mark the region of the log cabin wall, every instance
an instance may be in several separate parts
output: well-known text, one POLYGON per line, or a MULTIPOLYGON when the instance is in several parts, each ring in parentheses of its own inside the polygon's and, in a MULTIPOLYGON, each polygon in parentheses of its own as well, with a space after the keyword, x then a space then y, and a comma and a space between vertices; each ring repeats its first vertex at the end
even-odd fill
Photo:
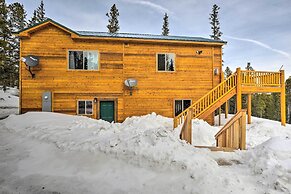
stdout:
MULTIPOLYGON (((174 100, 179 99, 189 99, 194 102, 206 93, 220 82, 221 62, 221 45, 213 44, 187 44, 182 42, 170 43, 155 41, 157 42, 144 42, 137 40, 126 40, 120 41, 96 39, 73 39, 70 34, 53 25, 48 25, 43 28, 31 33, 29 38, 21 38, 21 56, 34 55, 39 56, 39 66, 31 68, 36 78, 32 78, 24 63, 20 62, 20 99, 21 114, 28 111, 41 111, 42 105, 42 94, 45 90, 53 92, 52 106, 54 112, 70 114, 77 114, 77 100, 92 100, 97 99, 97 103, 93 104, 93 114, 88 116, 94 118, 99 118, 98 105, 99 100, 114 100, 116 104, 116 121, 122 121, 127 117, 135 115, 143 115, 153 112, 168 117, 174 117, 174 100), (99 70, 69 70, 68 65, 68 50, 97 50, 99 54, 99 70), (157 71, 157 53, 175 53, 175 72, 161 72, 157 71), (132 96, 124 84, 124 80, 128 78, 134 78, 138 80, 138 85, 133 91, 132 96), (214 75, 214 68, 219 70, 218 74, 214 75), (196 53, 197 49, 203 51, 200 55, 196 53)), ((213 115, 208 118, 208 122, 213 123, 213 115)))

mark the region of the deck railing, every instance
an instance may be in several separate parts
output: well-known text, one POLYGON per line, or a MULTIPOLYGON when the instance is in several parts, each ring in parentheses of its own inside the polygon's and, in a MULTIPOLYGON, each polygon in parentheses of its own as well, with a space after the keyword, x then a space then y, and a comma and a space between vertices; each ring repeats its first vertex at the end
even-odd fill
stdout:
POLYGON ((242 110, 238 112, 237 112, 235 116, 230 119, 225 125, 215 136, 216 142, 216 146, 219 147, 224 147, 243 150, 246 149, 246 110, 242 110))
POLYGON ((272 72, 254 71, 241 71, 241 81, 242 85, 248 86, 265 87, 274 87, 280 86, 280 79, 281 73, 279 72, 272 72))
POLYGON ((175 128, 184 122, 187 116, 189 110, 191 109, 192 113, 192 118, 197 118, 201 115, 230 92, 234 89, 238 87, 241 93, 241 86, 249 86, 258 88, 267 87, 283 87, 282 76, 284 77, 284 71, 278 72, 274 72, 252 71, 247 71, 238 69, 238 70, 225 80, 211 90, 199 99, 189 107, 174 118, 174 128, 175 128), (240 72, 238 76, 237 72, 240 72))

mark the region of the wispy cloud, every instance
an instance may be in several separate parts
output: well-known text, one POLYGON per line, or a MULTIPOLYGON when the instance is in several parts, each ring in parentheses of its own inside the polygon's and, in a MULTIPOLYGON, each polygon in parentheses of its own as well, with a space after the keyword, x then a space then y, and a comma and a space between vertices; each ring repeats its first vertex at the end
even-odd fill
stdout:
POLYGON ((148 1, 142 0, 122 0, 125 2, 133 4, 138 4, 149 7, 161 13, 172 13, 172 11, 170 11, 170 10, 166 8, 161 5, 148 1))
POLYGON ((244 38, 242 38, 230 36, 225 35, 224 37, 231 39, 237 40, 241 41, 250 42, 257 45, 270 50, 274 52, 278 53, 288 58, 291 58, 291 55, 288 53, 284 51, 277 49, 273 48, 270 46, 266 44, 256 40, 244 38))

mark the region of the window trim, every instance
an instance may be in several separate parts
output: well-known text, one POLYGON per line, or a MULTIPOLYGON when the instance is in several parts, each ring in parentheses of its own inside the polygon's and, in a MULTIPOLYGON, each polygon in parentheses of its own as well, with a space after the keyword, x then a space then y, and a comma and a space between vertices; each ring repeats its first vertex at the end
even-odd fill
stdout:
MULTIPOLYGON (((173 118, 176 117, 175 114, 175 101, 180 100, 182 100, 182 106, 185 106, 184 105, 183 101, 186 100, 190 100, 190 107, 192 104, 192 99, 188 99, 188 98, 183 99, 177 98, 179 99, 173 99, 173 118)), ((183 108, 184 108, 185 107, 183 107, 183 108)), ((184 111, 184 110, 183 109, 183 111, 184 111)))
POLYGON ((156 72, 162 72, 171 73, 176 72, 176 53, 164 52, 166 53, 156 53, 156 72), (174 54, 174 71, 170 71, 164 70, 165 71, 158 70, 158 55, 160 54, 174 54))
MULTIPOLYGON (((67 62, 67 70, 70 71, 84 71, 82 72, 87 71, 100 71, 100 54, 99 50, 95 49, 97 50, 89 50, 73 49, 68 49, 66 50, 67 54, 66 52, 67 62), (97 69, 86 69, 88 70, 84 69, 70 69, 69 58, 69 52, 72 51, 76 51, 89 52, 87 51, 91 52, 89 51, 94 52, 92 51, 97 52, 97 69)), ((84 61, 83 64, 84 66, 84 61)))
POLYGON ((93 115, 94 113, 94 101, 93 100, 83 99, 78 99, 77 102, 77 110, 76 108, 77 112, 77 115, 93 115), (79 102, 81 101, 85 101, 85 110, 85 114, 79 114, 79 102), (86 114, 86 108, 87 110, 86 106, 87 102, 86 104, 87 101, 91 101, 92 103, 92 113, 90 114, 86 114))

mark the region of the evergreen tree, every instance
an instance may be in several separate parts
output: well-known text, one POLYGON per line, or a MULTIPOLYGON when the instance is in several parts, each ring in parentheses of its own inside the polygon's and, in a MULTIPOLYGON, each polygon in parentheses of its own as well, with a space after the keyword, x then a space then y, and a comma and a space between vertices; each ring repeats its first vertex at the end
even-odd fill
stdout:
POLYGON ((27 15, 23 5, 17 2, 15 3, 13 3, 8 6, 9 14, 9 20, 11 21, 12 25, 12 31, 15 32, 19 31, 23 29, 27 26, 26 17, 27 15))
MULTIPOLYGON (((8 21, 9 19, 10 28, 13 32, 17 32, 25 28, 27 24, 26 19, 26 12, 24 9, 23 5, 17 2, 13 3, 8 6, 8 21)), ((19 62, 20 58, 19 56, 20 48, 20 44, 19 37, 17 37, 13 35, 12 37, 12 41, 10 41, 11 54, 10 58, 11 66, 14 70, 13 69, 13 74, 10 75, 10 78, 13 83, 13 85, 18 85, 18 74, 19 62)))
POLYGON ((111 8, 109 13, 106 13, 106 15, 109 19, 108 20, 109 24, 107 26, 109 34, 110 33, 117 33, 119 30, 120 29, 119 24, 118 18, 119 14, 119 12, 115 4, 113 4, 113 6, 111 8))
POLYGON ((168 18, 169 18, 167 14, 168 13, 165 13, 163 19, 162 34, 164 36, 168 36, 169 34, 169 23, 168 18))
POLYGON ((45 13, 44 3, 43 0, 41 0, 39 7, 36 9, 37 23, 41 22, 45 20, 46 20, 45 13))
MULTIPOLYGON (((245 109, 247 108, 247 96, 248 95, 244 94, 242 96, 242 108, 245 109)), ((248 62, 246 67, 245 68, 245 69, 250 71, 254 71, 253 67, 252 67, 250 62, 248 62)))
POLYGON ((0 0, 0 81, 3 86, 3 90, 6 91, 6 87, 10 85, 10 74, 13 73, 13 70, 9 59, 11 55, 11 48, 10 41, 12 40, 12 36, 10 26, 11 26, 8 20, 8 9, 5 0, 0 0))
POLYGON ((228 78, 231 74, 232 76, 232 72, 228 66, 227 66, 224 72, 225 78, 228 78))
POLYGON ((212 8, 212 13, 211 11, 210 16, 209 18, 211 26, 212 34, 211 33, 210 37, 215 40, 220 40, 221 35, 223 34, 220 30, 220 24, 218 15, 220 8, 218 5, 214 4, 212 8))
POLYGON ((29 26, 32 26, 36 24, 37 22, 37 12, 38 11, 34 10, 32 18, 29 20, 29 26))
POLYGON ((46 20, 45 13, 44 3, 43 0, 39 3, 41 4, 34 10, 32 18, 29 21, 29 26, 32 26, 36 24, 45 20, 46 20))
POLYGON ((291 76, 289 76, 289 77, 286 81, 286 99, 287 109, 286 107, 287 115, 287 123, 291 124, 291 76))
POLYGON ((254 94, 252 98, 253 103, 252 104, 252 115, 258 117, 263 118, 264 114, 265 114, 266 104, 266 94, 254 94))
MULTIPOLYGON (((233 96, 233 97, 229 99, 228 104, 228 112, 232 114, 234 114, 236 110, 236 96, 233 96)), ((225 79, 226 78, 227 78, 232 75, 233 72, 232 72, 228 66, 227 66, 224 72, 225 79)), ((224 106, 221 108, 224 109, 224 106)))

